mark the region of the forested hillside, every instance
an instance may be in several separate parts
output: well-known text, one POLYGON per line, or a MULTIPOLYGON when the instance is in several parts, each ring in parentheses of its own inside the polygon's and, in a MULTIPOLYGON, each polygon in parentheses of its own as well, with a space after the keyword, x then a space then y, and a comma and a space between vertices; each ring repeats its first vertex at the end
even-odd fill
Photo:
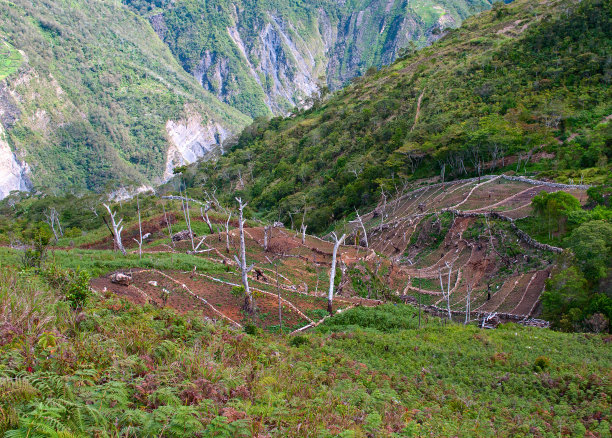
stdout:
POLYGON ((258 121, 244 131, 229 153, 214 163, 203 163, 185 173, 184 178, 193 188, 203 184, 216 188, 230 198, 239 193, 251 201, 250 206, 270 218, 280 218, 288 223, 290 213, 307 208, 306 221, 311 231, 323 231, 334 221, 359 208, 376 205, 383 190, 387 197, 418 178, 429 177, 444 180, 504 170, 532 174, 563 182, 603 183, 609 179, 612 154, 610 117, 612 113, 610 52, 612 41, 612 3, 608 0, 537 2, 520 0, 507 5, 496 4, 493 10, 467 20, 461 28, 450 32, 440 42, 416 52, 377 72, 372 72, 325 101, 293 117, 258 121))
POLYGON ((181 165, 183 157, 210 148, 223 139, 238 132, 250 119, 204 91, 191 76, 185 73, 166 46, 161 42, 147 21, 120 4, 101 0, 65 2, 51 0, 36 2, 17 0, 12 2, 0 1, 1 40, 0 69, 0 145, 3 172, 15 172, 15 177, 0 192, 21 188, 19 178, 30 178, 37 188, 59 190, 101 190, 127 182, 160 181, 168 165, 181 165), (27 175, 22 176, 20 169, 14 170, 23 160, 29 165, 27 175), (183 137, 197 138, 189 144, 183 137), (16 155, 17 161, 11 156, 11 149, 16 155))
POLYGON ((345 2, 326 0, 207 1, 123 0, 133 9, 149 19, 159 36, 170 48, 183 67, 199 81, 204 88, 251 117, 287 114, 295 106, 308 106, 312 96, 327 88, 335 90, 352 78, 365 73, 369 67, 390 64, 406 45, 424 46, 442 35, 445 28, 458 26, 466 17, 491 7, 492 0, 456 0, 407 2, 400 0, 353 0, 345 2))

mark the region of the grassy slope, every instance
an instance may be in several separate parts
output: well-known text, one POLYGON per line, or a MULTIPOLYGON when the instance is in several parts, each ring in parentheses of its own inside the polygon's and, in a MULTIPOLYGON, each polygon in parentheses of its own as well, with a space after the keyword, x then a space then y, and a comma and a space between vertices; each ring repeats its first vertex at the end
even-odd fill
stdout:
POLYGON ((571 177, 586 176, 585 182, 601 183, 609 173, 610 123, 602 120, 612 112, 609 86, 610 14, 610 0, 591 0, 577 4, 562 0, 552 3, 519 0, 467 20, 461 28, 451 32, 441 41, 354 83, 323 104, 295 117, 261 122, 244 131, 234 150, 218 162, 216 171, 205 163, 191 173, 194 186, 205 180, 219 188, 228 188, 238 174, 247 175, 244 193, 253 206, 276 217, 278 209, 287 221, 287 212, 303 208, 304 204, 315 207, 307 215, 308 230, 321 231, 333 220, 360 206, 371 205, 379 198, 381 186, 388 190, 412 178, 437 175, 444 165, 446 179, 473 173, 476 165, 493 161, 494 156, 546 152, 555 155, 527 168, 566 181, 571 177), (420 113, 415 125, 417 102, 422 94, 420 113))
POLYGON ((230 131, 236 131, 249 121, 248 117, 225 105, 203 90, 180 66, 167 48, 157 37, 147 21, 117 3, 98 0, 65 3, 57 0, 49 0, 32 5, 28 0, 12 2, 0 1, 0 12, 4 37, 27 55, 27 64, 7 79, 9 87, 21 97, 19 102, 12 102, 21 113, 17 122, 8 132, 9 140, 33 168, 34 181, 37 185, 65 189, 72 187, 97 189, 129 179, 143 180, 162 175, 168 141, 165 130, 166 120, 178 120, 187 114, 200 113, 205 124, 208 119, 217 122, 230 131))
POLYGON ((315 333, 296 339, 263 334, 250 336, 217 324, 203 323, 198 315, 178 316, 170 310, 134 306, 113 297, 91 296, 81 314, 72 310, 63 298, 66 286, 51 287, 40 276, 0 269, 0 311, 10 324, 2 326, 0 340, 0 412, 9 414, 0 417, 0 429, 20 428, 20 433, 39 437, 43 423, 47 428, 85 435, 98 434, 188 436, 253 436, 260 433, 272 436, 377 436, 519 436, 531 434, 571 436, 589 430, 602 436, 609 432, 610 352, 601 336, 569 335, 515 326, 489 333, 454 325, 446 326, 430 318, 423 329, 417 329, 415 310, 403 305, 348 311, 315 333), (22 317, 33 310, 40 317, 25 326, 22 317))
POLYGON ((0 41, 0 80, 2 80, 16 71, 19 67, 23 61, 21 54, 11 45, 5 41, 0 41))

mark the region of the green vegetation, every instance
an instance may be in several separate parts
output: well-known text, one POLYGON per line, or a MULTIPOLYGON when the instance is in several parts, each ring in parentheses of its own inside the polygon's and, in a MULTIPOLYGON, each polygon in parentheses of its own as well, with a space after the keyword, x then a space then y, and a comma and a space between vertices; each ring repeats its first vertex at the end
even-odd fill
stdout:
POLYGON ((538 239, 570 250, 561 255, 542 296, 543 317, 552 322, 554 328, 566 331, 578 331, 582 330, 604 332, 610 329, 609 323, 612 319, 612 291, 609 286, 612 275, 612 210, 609 199, 610 187, 601 185, 591 188, 587 191, 590 200, 583 209, 575 197, 563 191, 548 193, 543 192, 533 198, 532 204, 535 215, 518 221, 518 225, 527 232, 538 239))
POLYGON ((3 38, 27 55, 27 65, 5 78, 8 88, 20 98, 14 99, 8 92, 3 95, 3 111, 16 117, 5 124, 7 138, 12 147, 26 157, 33 171, 33 181, 38 188, 49 188, 49 192, 87 189, 101 191, 128 182, 153 180, 164 172, 168 145, 166 125, 168 120, 178 121, 189 116, 201 117, 202 124, 215 123, 233 133, 249 122, 249 118, 219 101, 207 92, 183 70, 168 49, 157 37, 148 22, 119 3, 98 0, 65 2, 54 0, 38 4, 25 0, 0 2, 3 38))
POLYGON ((373 206, 380 198, 381 188, 391 193, 405 183, 424 176, 443 175, 445 179, 495 171, 534 172, 564 182, 604 183, 610 174, 610 144, 612 124, 605 118, 612 112, 607 61, 611 49, 611 2, 606 0, 562 1, 555 4, 518 0, 467 20, 461 28, 452 31, 432 46, 418 51, 380 71, 361 78, 326 101, 293 117, 258 120, 243 132, 231 152, 214 163, 203 163, 184 172, 188 183, 195 188, 206 183, 234 197, 233 185, 240 173, 246 186, 239 194, 250 201, 251 206, 270 219, 279 217, 288 222, 290 212, 313 206, 306 216, 309 231, 322 232, 334 221, 362 207, 373 206), (521 161, 510 165, 501 158, 510 156, 521 161))
POLYGON ((581 210, 580 201, 570 194, 562 191, 552 193, 542 192, 532 199, 532 205, 535 215, 548 231, 549 238, 551 237, 553 230, 559 233, 563 233, 567 222, 568 216, 573 212, 581 210))
POLYGON ((23 60, 21 54, 11 45, 7 42, 0 39, 0 81, 17 71, 23 60))
POLYGON ((183 315, 150 306, 134 306, 113 296, 89 295, 82 308, 73 309, 57 274, 41 276, 4 267, 0 269, 0 314, 8 324, 0 327, 0 429, 7 437, 80 436, 251 436, 264 433, 273 436, 358 436, 399 437, 430 435, 491 436, 526 435, 535 433, 568 436, 589 433, 605 435, 609 431, 610 353, 601 336, 572 335, 512 326, 491 332, 455 325, 443 325, 431 317, 419 331, 414 308, 402 305, 349 310, 330 319, 315 333, 288 338, 251 329, 252 336, 219 324, 206 323, 196 314, 183 315), (35 311, 35 321, 26 317, 35 311))
POLYGON ((343 85, 351 78, 362 75, 372 66, 381 66, 394 60, 400 48, 414 41, 421 47, 434 37, 432 28, 440 35, 439 19, 443 16, 444 26, 457 25, 466 17, 490 7, 491 0, 456 0, 407 2, 380 0, 339 2, 331 0, 267 0, 263 1, 247 0, 234 1, 226 0, 201 1, 185 0, 170 2, 163 0, 123 0, 135 11, 152 20, 158 33, 187 72, 197 77, 205 88, 225 102, 253 118, 288 113, 297 103, 312 98, 299 87, 318 86, 321 91, 343 85))

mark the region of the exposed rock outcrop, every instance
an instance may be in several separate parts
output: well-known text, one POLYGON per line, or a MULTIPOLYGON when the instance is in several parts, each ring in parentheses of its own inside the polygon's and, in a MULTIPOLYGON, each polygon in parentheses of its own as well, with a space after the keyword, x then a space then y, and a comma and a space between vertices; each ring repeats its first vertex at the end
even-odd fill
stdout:
POLYGON ((0 123, 0 200, 9 195, 11 191, 15 190, 24 191, 31 191, 32 185, 28 175, 30 171, 27 163, 20 161, 12 150, 6 139, 4 129, 0 123))
POLYGON ((166 165, 163 179, 167 180, 172 177, 174 167, 192 163, 216 149, 220 149, 222 142, 231 134, 219 124, 212 121, 203 121, 202 116, 196 113, 184 119, 177 121, 169 120, 166 124, 166 129, 169 141, 169 147, 167 152, 166 165))
POLYGON ((415 41, 418 45, 429 44, 444 35, 443 29, 458 25, 462 18, 487 7, 487 2, 468 5, 459 0, 457 5, 441 5, 428 1, 423 8, 416 8, 408 2, 400 0, 373 0, 364 4, 348 4, 344 2, 323 2, 318 6, 303 4, 299 6, 300 14, 292 14, 282 9, 266 8, 262 5, 253 8, 240 1, 235 1, 226 13, 225 29, 218 29, 214 41, 207 34, 221 22, 207 18, 207 11, 202 8, 201 22, 196 25, 185 18, 185 13, 194 13, 178 5, 148 19, 156 32, 169 46, 187 71, 195 77, 206 90, 214 94, 220 99, 252 117, 270 114, 285 115, 296 106, 304 108, 310 106, 324 84, 334 91, 372 66, 381 66, 393 62, 403 48, 415 41), (193 44, 201 45, 195 51, 193 44))

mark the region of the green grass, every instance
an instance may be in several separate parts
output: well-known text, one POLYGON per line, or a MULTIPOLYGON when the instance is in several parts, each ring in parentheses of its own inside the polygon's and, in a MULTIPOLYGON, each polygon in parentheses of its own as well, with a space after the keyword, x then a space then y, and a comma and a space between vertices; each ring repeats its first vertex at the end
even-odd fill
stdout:
POLYGON ((4 79, 16 71, 19 67, 23 61, 21 54, 11 45, 8 42, 0 40, 0 80, 4 79))
MULTIPOLYGON (((168 253, 144 254, 140 260, 138 254, 128 253, 126 257, 108 250, 90 250, 74 249, 72 250, 51 250, 47 253, 46 264, 53 264, 65 269, 81 269, 86 270, 93 276, 100 276, 119 269, 139 268, 169 270, 179 270, 190 271, 196 265, 198 272, 209 273, 220 273, 225 271, 221 265, 216 264, 195 256, 181 253, 168 253)), ((0 250, 0 260, 8 265, 20 266, 21 251, 2 247, 0 250)))
POLYGON ((612 355, 602 335, 566 334, 508 324, 496 330, 484 331, 472 326, 430 324, 422 330, 415 329, 414 311, 391 306, 384 306, 374 309, 354 309, 325 323, 318 331, 350 331, 344 335, 332 334, 325 341, 325 351, 334 354, 347 354, 353 359, 405 383, 405 391, 400 397, 402 405, 410 414, 409 424, 416 435, 451 436, 526 436, 535 433, 553 436, 580 435, 585 427, 607 436, 610 418, 600 421, 596 419, 599 412, 610 412, 610 391, 612 387, 609 371, 612 355), (550 364, 543 369, 538 367, 540 357, 550 364))
POLYGON ((4 250, 0 272, 0 316, 4 322, 0 353, 0 408, 11 415, 0 418, 0 431, 17 430, 25 436, 33 428, 69 432, 73 435, 123 435, 128 430, 140 436, 251 436, 257 433, 274 437, 341 436, 366 437, 452 436, 481 437, 514 436, 578 436, 589 432, 602 437, 609 433, 612 352, 602 335, 566 334, 508 324, 490 332, 423 316, 423 327, 418 330, 416 309, 403 305, 351 309, 331 318, 313 332, 293 337, 256 331, 251 336, 220 323, 204 322, 198 314, 179 315, 169 309, 133 305, 114 296, 89 296, 83 309, 71 310, 64 287, 53 288, 32 271, 20 272, 8 267, 4 250))

